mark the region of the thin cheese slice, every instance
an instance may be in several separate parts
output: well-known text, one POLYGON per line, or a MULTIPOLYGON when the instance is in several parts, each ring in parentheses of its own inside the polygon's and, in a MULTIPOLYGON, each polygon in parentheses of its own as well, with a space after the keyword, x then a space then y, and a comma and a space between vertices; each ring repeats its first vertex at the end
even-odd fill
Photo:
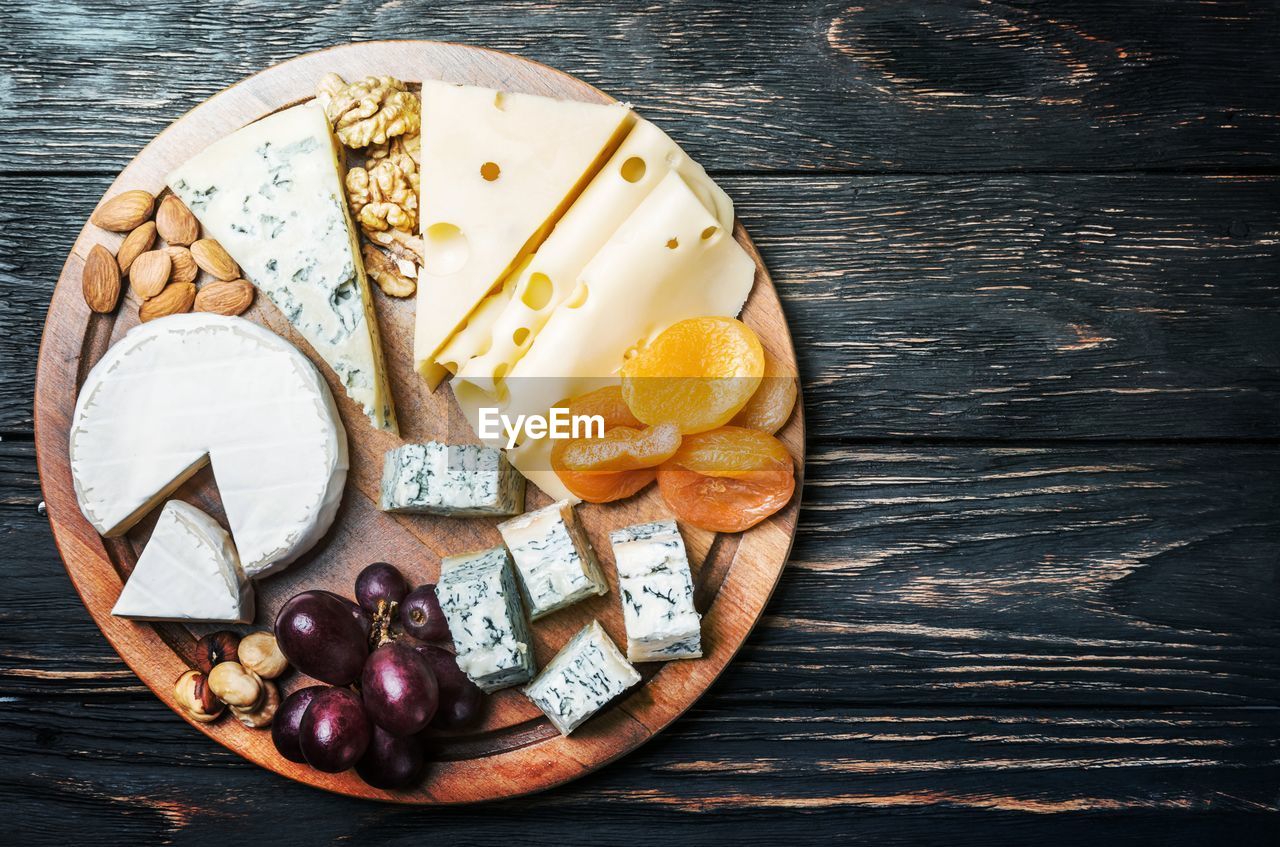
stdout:
MULTIPOLYGON (((738 316, 754 283, 755 263, 693 191, 680 173, 671 171, 650 193, 581 272, 570 296, 555 309, 536 340, 507 376, 498 400, 468 381, 453 385, 455 396, 474 429, 482 408, 494 408, 507 415, 545 415, 554 404, 618 381, 620 369, 628 354, 643 347, 673 323, 687 318, 709 315, 738 316)), ((550 469, 548 441, 525 441, 507 455, 514 466, 552 497, 561 499, 568 494, 550 469)))
POLYGON ((546 238, 546 234, 624 137, 634 120, 631 110, 622 104, 602 105, 566 101, 427 80, 422 87, 420 214, 424 246, 424 268, 419 276, 415 339, 415 367, 426 378, 438 377, 437 353, 483 299, 546 238))
POLYGON ((394 406, 386 376, 376 316, 344 192, 338 148, 320 106, 308 102, 257 121, 212 144, 169 175, 167 182, 203 224, 205 236, 216 239, 239 264, 246 277, 265 293, 322 359, 333 369, 348 394, 377 428, 397 431, 394 406))
POLYGON ((679 172, 689 188, 726 231, 732 231, 734 216, 732 201, 695 161, 656 125, 639 118, 630 134, 556 225, 542 246, 503 287, 486 300, 441 353, 439 361, 456 374, 455 385, 462 380, 496 396, 501 379, 530 348, 555 308, 571 294, 583 269, 620 226, 670 171, 679 172))

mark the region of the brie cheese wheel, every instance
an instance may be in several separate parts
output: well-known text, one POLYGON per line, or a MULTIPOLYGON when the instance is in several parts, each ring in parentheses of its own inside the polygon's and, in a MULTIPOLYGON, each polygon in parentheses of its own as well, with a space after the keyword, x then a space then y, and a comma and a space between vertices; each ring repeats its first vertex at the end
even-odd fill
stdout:
POLYGON ((210 461, 244 573, 252 578, 278 571, 315 544, 333 523, 348 469, 348 442, 328 387, 309 360, 286 341, 262 327, 241 318, 195 313, 170 316, 137 326, 110 348, 89 374, 81 390, 70 426, 70 460, 75 489, 83 516, 104 536, 120 536, 195 472, 210 461))
POLYGON ((555 308, 572 294, 581 272, 629 216, 672 170, 678 172, 690 190, 726 232, 732 232, 734 221, 733 202, 693 159, 656 125, 639 118, 633 129, 556 225, 544 243, 499 292, 492 293, 438 356, 442 364, 455 373, 454 386, 464 381, 492 394, 498 393, 502 375, 509 372, 532 345, 555 308))
POLYGON ((202 223, 207 237, 215 238, 238 263, 247 278, 262 290, 335 373, 347 392, 377 428, 396 432, 397 426, 370 289, 359 250, 358 236, 350 218, 339 160, 341 151, 330 131, 328 121, 318 104, 308 103, 262 118, 207 147, 168 176, 167 182, 202 223))
POLYGON ((250 623, 254 615, 254 598, 252 585, 242 571, 236 550, 228 533, 209 515, 182 501, 172 500, 166 504, 149 539, 112 611, 113 615, 141 620, 174 620, 231 623, 250 623))
POLYGON ((441 372, 435 356, 480 302, 543 241, 552 226, 621 141, 635 119, 628 106, 589 104, 428 80, 423 82, 420 184, 420 219, 424 245, 423 268, 419 276, 414 346, 416 367, 423 376, 437 382, 441 372))

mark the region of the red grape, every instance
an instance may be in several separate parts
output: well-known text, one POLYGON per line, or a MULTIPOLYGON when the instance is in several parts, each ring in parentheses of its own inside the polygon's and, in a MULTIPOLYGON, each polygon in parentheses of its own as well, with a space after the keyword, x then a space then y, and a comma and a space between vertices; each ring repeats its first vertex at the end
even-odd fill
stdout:
POLYGON ((287 600, 277 616, 274 628, 279 647, 289 661, 303 673, 333 685, 347 685, 359 677, 368 652, 367 636, 356 619, 337 597, 326 592, 305 591, 287 600))
POLYGON ((425 641, 445 641, 450 639, 450 633, 433 584, 428 584, 419 587, 408 594, 400 605, 400 619, 405 632, 415 638, 425 641))
POLYGON ((371 741, 365 754, 356 765, 356 771, 365 782, 374 787, 393 790, 410 787, 421 781, 425 766, 425 758, 422 743, 418 738, 397 737, 374 725, 371 741))
POLYGON ((394 735, 403 737, 416 734, 426 727, 436 713, 438 694, 435 676, 426 660, 412 648, 395 642, 387 642, 372 652, 365 664, 361 681, 362 698, 366 712, 374 723, 394 735))
POLYGON ((408 593, 409 587, 404 577, 393 565, 383 562, 376 562, 365 567, 358 576, 355 583, 355 597, 360 606, 371 613, 377 612, 380 601, 400 603, 408 593))
POLYGON ((304 763, 305 761, 299 742, 299 729, 303 714, 316 695, 325 690, 325 686, 316 685, 298 689, 286 697, 277 710, 272 722, 271 731, 273 741, 276 748, 283 757, 293 762, 304 763))
POLYGON ((418 653, 424 658, 436 677, 439 693, 439 704, 435 715, 430 724, 434 728, 455 731, 471 728, 479 723, 483 717, 487 701, 482 690, 472 682, 458 666, 454 654, 439 646, 427 644, 415 645, 418 653))
POLYGON ((357 695, 345 688, 328 688, 316 694, 304 712, 299 728, 300 747, 306 762, 317 770, 337 774, 354 766, 367 750, 371 737, 371 725, 357 695))

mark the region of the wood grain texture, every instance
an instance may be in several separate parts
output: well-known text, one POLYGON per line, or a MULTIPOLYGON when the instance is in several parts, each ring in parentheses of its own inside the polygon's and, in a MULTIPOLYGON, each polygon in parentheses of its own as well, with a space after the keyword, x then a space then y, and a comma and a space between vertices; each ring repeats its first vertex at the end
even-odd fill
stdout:
MULTIPOLYGON (((418 804, 470 803, 530 794, 577 778, 649 740, 688 708, 722 672, 762 613, 790 551, 799 503, 795 500, 745 532, 723 535, 681 526, 693 574, 694 599, 701 617, 701 659, 648 665, 643 680, 571 737, 563 737, 515 687, 489 696, 485 721, 467 734, 432 742, 443 749, 431 779, 410 789, 392 792, 373 788, 353 773, 327 774, 280 757, 267 734, 228 720, 190 725, 254 762, 305 784, 352 796, 418 804)), ((386 514, 378 509, 385 453, 407 442, 471 440, 449 391, 430 391, 413 367, 414 304, 377 295, 379 331, 391 391, 404 418, 399 435, 373 430, 341 380, 264 296, 243 317, 264 325, 312 356, 334 397, 347 434, 351 464, 337 517, 322 542, 284 572, 256 583, 254 628, 269 627, 286 601, 302 590, 325 588, 349 596, 357 575, 368 561, 393 561, 415 585, 437 582, 440 557, 501 545, 495 519, 456 519, 386 514)), ((133 622, 113 615, 113 606, 150 537, 152 522, 146 518, 121 538, 102 539, 81 513, 72 479, 68 442, 76 398, 87 375, 107 350, 138 324, 139 299, 132 290, 114 315, 92 314, 85 305, 81 281, 86 253, 97 245, 115 246, 121 237, 87 223, 71 250, 52 296, 40 349, 35 390, 35 447, 50 524, 71 581, 107 640, 156 695, 185 718, 173 692, 173 681, 194 664, 194 640, 203 628, 133 622)), ((345 46, 313 53, 264 71, 212 98, 157 137, 121 173, 104 197, 134 188, 160 194, 168 172, 235 128, 311 97, 318 80, 333 71, 350 80, 378 70, 409 82, 440 79, 591 102, 607 102, 609 97, 562 73, 500 53, 437 43, 396 41, 345 46)), ((740 317, 786 369, 795 371, 795 355, 775 288, 741 224, 733 234, 756 264, 755 281, 740 317)), ((543 668, 581 628, 597 620, 618 644, 626 637, 616 592, 578 604, 533 627, 530 649, 543 668)), ((670 510, 654 488, 616 504, 580 506, 576 513, 598 556, 607 582, 617 585, 607 534, 614 529, 670 517, 670 510)), ((215 473, 204 470, 183 483, 171 495, 221 516, 215 473)), ((800 402, 778 435, 802 471, 804 464, 803 414, 800 402)), ((525 497, 531 510, 551 502, 539 491, 525 497)), ((307 683, 294 678, 283 686, 282 694, 307 683)))
POLYGON ((341 42, 388 38, 452 40, 513 52, 562 69, 637 105, 674 133, 696 159, 716 170, 846 169, 927 171, 1180 169, 1206 167, 1273 168, 1280 164, 1280 60, 1274 48, 1280 17, 1274 4, 1185 0, 1110 0, 1045 4, 1018 2, 831 2, 827 0, 756 4, 616 2, 401 3, 384 0, 355 6, 327 0, 288 4, 265 16, 261 4, 239 0, 214 0, 193 10, 157 0, 116 3, 87 0, 68 8, 57 3, 2 0, 8 59, 0 85, 7 116, 0 126, 0 170, 67 168, 114 172, 172 119, 241 77, 292 56, 341 42))
MULTIPOLYGON (((770 267, 796 335, 813 438, 1262 438, 1280 435, 1280 184, 1277 178, 1045 175, 969 177, 733 177, 722 180, 770 267)), ((83 220, 106 188, 107 179, 12 177, 0 180, 9 201, 0 213, 0 308, 8 332, 0 336, 0 431, 30 429, 34 359, 47 301, 72 235, 47 227, 48 219, 83 220)))

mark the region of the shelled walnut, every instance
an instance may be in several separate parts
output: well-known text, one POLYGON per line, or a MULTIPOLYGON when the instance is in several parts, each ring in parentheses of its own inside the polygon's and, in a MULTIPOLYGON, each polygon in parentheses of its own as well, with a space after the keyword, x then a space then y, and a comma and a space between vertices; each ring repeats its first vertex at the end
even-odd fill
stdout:
POLYGON ((348 84, 335 74, 327 74, 318 85, 318 96, 339 140, 346 146, 353 149, 365 148, 372 144, 382 144, 397 136, 418 133, 420 125, 420 103, 417 97, 408 91, 404 83, 391 77, 370 77, 348 84))
POLYGON ((352 211, 364 230, 378 231, 392 228, 408 232, 415 231, 417 224, 419 177, 416 164, 407 153, 399 152, 373 162, 366 168, 353 168, 348 171, 345 182, 352 211))
POLYGON ((408 297, 416 292, 416 282, 404 271, 414 269, 413 263, 403 260, 397 260, 377 247, 366 243, 361 245, 361 250, 367 272, 374 280, 385 294, 392 297, 408 297), (404 261, 407 267, 400 265, 400 261, 404 261))

